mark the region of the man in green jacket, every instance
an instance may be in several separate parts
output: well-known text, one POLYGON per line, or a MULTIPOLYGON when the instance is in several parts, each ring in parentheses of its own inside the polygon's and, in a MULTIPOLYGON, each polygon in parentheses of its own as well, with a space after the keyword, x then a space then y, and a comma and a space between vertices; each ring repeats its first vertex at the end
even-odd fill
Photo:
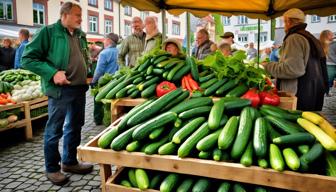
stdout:
POLYGON ((57 23, 43 27, 33 38, 31 42, 26 45, 22 58, 22 66, 26 69, 30 70, 41 76, 42 86, 42 91, 49 97, 48 104, 48 119, 45 130, 44 139, 44 151, 46 172, 46 176, 53 184, 60 185, 67 183, 68 177, 61 172, 61 167, 63 172, 69 172, 81 174, 85 174, 92 171, 92 165, 77 162, 77 146, 79 146, 81 139, 81 128, 84 124, 85 112, 85 94, 88 88, 86 83, 88 55, 86 38, 84 33, 79 29, 82 21, 81 16, 81 6, 70 2, 67 2, 62 5, 60 13, 60 19, 57 23), (59 139, 64 136, 63 151, 62 158, 59 152, 59 139))

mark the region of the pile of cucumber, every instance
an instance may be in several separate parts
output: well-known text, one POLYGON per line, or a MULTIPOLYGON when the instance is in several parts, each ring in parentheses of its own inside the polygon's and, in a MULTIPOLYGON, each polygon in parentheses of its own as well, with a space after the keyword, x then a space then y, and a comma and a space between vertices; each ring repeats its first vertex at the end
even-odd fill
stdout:
POLYGON ((180 174, 176 173, 162 172, 147 170, 130 168, 126 168, 121 173, 121 177, 116 179, 118 179, 118 184, 119 184, 125 187, 134 188, 138 188, 142 190, 151 189, 158 190, 161 192, 211 192, 230 192, 228 191, 237 192, 242 192, 253 191, 257 192, 278 191, 286 191, 267 187, 241 183, 230 181, 226 181, 210 178, 195 176, 180 174))

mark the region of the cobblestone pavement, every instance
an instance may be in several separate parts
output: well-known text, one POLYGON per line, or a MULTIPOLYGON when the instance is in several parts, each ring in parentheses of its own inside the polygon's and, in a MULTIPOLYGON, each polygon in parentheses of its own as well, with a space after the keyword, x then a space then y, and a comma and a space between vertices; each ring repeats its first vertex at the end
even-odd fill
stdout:
MULTIPOLYGON (((60 191, 64 192, 69 191, 100 191, 100 183, 99 168, 96 164, 92 173, 87 175, 69 174, 70 178, 70 182, 62 187, 53 185, 45 178, 44 174, 43 141, 43 133, 45 121, 34 122, 33 124, 34 130, 34 138, 32 142, 28 142, 24 141, 24 134, 23 129, 19 129, 3 132, 0 135, 0 192, 11 191, 60 191)), ((86 118, 82 133, 82 145, 88 142, 93 137, 99 133, 105 128, 102 126, 95 126, 92 115, 93 107, 92 97, 87 95, 86 118)), ((335 87, 332 91, 332 97, 325 97, 325 104, 322 112, 332 124, 336 125, 336 90, 335 87)))

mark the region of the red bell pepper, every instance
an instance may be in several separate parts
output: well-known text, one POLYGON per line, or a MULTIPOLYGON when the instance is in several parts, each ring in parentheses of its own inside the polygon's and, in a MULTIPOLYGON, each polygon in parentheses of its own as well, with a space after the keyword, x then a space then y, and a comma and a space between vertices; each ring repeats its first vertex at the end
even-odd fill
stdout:
POLYGON ((240 97, 246 99, 247 99, 251 101, 251 106, 253 107, 257 107, 259 105, 260 101, 259 95, 256 89, 254 88, 253 88, 249 90, 242 96, 240 97))
POLYGON ((266 104, 270 105, 277 106, 280 104, 280 97, 272 90, 268 91, 264 91, 260 93, 259 93, 261 104, 266 104))
POLYGON ((161 82, 158 86, 157 84, 156 90, 156 93, 157 97, 160 97, 176 89, 176 88, 175 84, 167 81, 165 81, 161 82))

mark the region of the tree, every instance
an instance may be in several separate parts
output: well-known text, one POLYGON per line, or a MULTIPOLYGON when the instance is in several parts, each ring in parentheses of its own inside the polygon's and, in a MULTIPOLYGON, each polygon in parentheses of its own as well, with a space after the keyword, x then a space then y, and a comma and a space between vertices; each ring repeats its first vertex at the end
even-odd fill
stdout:
POLYGON ((222 34, 223 36, 224 30, 224 25, 223 27, 221 16, 217 14, 213 14, 214 19, 215 23, 215 41, 218 42, 219 42, 221 38, 220 37, 222 34))

